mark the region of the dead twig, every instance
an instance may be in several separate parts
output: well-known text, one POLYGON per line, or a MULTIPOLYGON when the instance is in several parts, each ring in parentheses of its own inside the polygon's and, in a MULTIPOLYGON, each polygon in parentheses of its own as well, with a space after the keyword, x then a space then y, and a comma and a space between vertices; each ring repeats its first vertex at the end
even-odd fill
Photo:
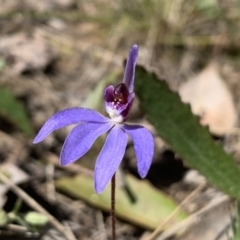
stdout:
POLYGON ((51 163, 47 164, 47 165, 45 169, 46 175, 46 183, 47 197, 48 199, 52 199, 52 200, 56 201, 56 194, 54 182, 54 173, 55 169, 53 164, 51 163))
POLYGON ((55 155, 52 153, 48 152, 47 154, 46 152, 46 156, 45 154, 47 160, 55 166, 59 167, 59 168, 63 168, 71 172, 76 173, 80 173, 93 177, 93 171, 83 167, 77 164, 74 164, 74 163, 68 166, 67 166, 64 167, 60 166, 59 161, 59 157, 55 155))
POLYGON ((156 238, 156 237, 163 229, 179 212, 183 207, 184 206, 192 200, 206 185, 206 183, 204 183, 200 185, 187 196, 178 206, 165 220, 166 221, 161 222, 159 225, 150 236, 147 237, 146 240, 152 240, 156 238))
POLYGON ((70 227, 68 222, 66 220, 64 223, 65 228, 68 230, 68 233, 72 240, 77 240, 75 236, 72 231, 71 227, 70 227))
POLYGON ((215 199, 214 199, 207 205, 201 209, 197 212, 193 214, 186 219, 174 225, 163 233, 160 237, 157 238, 157 240, 165 240, 169 238, 169 237, 186 228, 199 221, 199 219, 201 216, 203 214, 208 211, 212 208, 217 206, 229 200, 229 197, 225 195, 215 199))
POLYGON ((69 234, 69 231, 54 217, 48 212, 32 198, 16 185, 10 180, 2 173, 0 171, 0 181, 7 185, 10 189, 24 201, 31 207, 35 210, 45 215, 48 219, 51 224, 59 231, 69 240, 76 240, 72 238, 72 234, 69 234))
POLYGON ((107 239, 106 229, 105 229, 103 216, 101 211, 98 211, 97 209, 96 213, 96 217, 97 227, 99 232, 98 235, 98 239, 101 240, 107 239))

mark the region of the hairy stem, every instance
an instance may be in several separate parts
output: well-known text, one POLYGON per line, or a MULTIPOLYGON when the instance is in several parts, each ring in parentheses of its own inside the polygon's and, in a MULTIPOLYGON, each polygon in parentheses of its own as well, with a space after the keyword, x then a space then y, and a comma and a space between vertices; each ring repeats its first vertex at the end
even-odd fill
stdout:
POLYGON ((115 174, 114 174, 111 180, 111 215, 112 231, 112 240, 115 240, 116 238, 115 223, 115 174))

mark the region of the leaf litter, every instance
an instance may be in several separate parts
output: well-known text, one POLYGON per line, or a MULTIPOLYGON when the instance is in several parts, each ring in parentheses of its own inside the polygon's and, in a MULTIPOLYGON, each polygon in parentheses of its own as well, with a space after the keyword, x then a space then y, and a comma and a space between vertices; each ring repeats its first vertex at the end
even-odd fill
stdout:
MULTIPOLYGON (((29 120, 37 131, 45 120, 54 113, 63 108, 73 106, 81 106, 91 92, 99 93, 95 87, 100 79, 107 82, 110 74, 115 76, 115 81, 119 81, 122 71, 121 64, 129 46, 138 41, 143 48, 150 46, 145 44, 147 31, 132 34, 131 26, 137 27, 130 21, 131 25, 124 25, 123 34, 117 31, 115 22, 113 25, 107 23, 107 14, 102 16, 102 6, 106 7, 104 0, 101 7, 90 2, 68 1, 42 1, 42 6, 26 0, 22 6, 16 5, 16 1, 5 1, 1 8, 1 12, 22 11, 19 15, 14 13, 15 18, 10 16, 0 37, 0 45, 1 59, 4 59, 5 65, 1 71, 0 85, 8 88, 24 106, 28 113, 29 120), (82 13, 86 16, 88 12, 91 17, 97 16, 97 21, 79 20, 82 13), (60 8, 66 16, 70 14, 71 9, 76 10, 78 14, 67 18, 56 13, 60 8), (52 22, 57 16, 61 21, 61 27, 56 27, 52 22), (29 8, 34 13, 33 17, 27 17, 26 12, 29 8), (111 34, 117 39, 116 44, 112 44, 111 34), (45 11, 53 14, 44 16, 45 11), (91 26, 87 29, 83 29, 87 24, 91 26), (12 25, 8 29, 7 24, 12 25)), ((69 130, 56 132, 56 137, 49 138, 43 146, 35 148, 30 144, 32 139, 24 137, 20 130, 13 128, 13 124, 0 118, 0 157, 2 162, 13 165, 30 176, 30 180, 19 185, 23 189, 32 196, 42 205, 62 222, 67 221, 69 227, 74 234, 81 239, 99 239, 99 236, 110 236, 110 226, 108 214, 104 211, 91 207, 81 199, 76 199, 49 186, 54 186, 53 181, 62 177, 73 176, 73 172, 54 165, 52 172, 47 171, 48 159, 48 151, 56 157, 69 130), (17 154, 11 154, 16 145, 13 139, 24 146, 17 154)), ((187 41, 180 41, 180 47, 168 44, 162 37, 158 40, 158 34, 152 30, 148 36, 156 36, 156 41, 151 42, 150 53, 146 53, 149 65, 157 70, 162 75, 166 75, 166 80, 173 89, 177 90, 202 63, 201 53, 208 53, 209 49, 204 49, 188 45, 187 41), (191 59, 183 62, 187 53, 191 59), (185 50, 181 50, 181 43, 185 50), (157 41, 162 41, 158 46, 157 41)), ((158 145, 154 160, 153 170, 148 178, 151 183, 179 203, 184 199, 197 187, 196 182, 182 180, 186 169, 183 170, 181 160, 171 152, 166 144, 161 140, 158 145)), ((186 9, 191 16, 184 21, 183 33, 210 33, 214 24, 218 25, 218 21, 206 21, 202 15, 198 19, 202 24, 192 21, 192 8, 187 4, 181 8, 173 7, 179 19, 182 10, 186 9)), ((117 219, 117 239, 138 239, 149 233, 144 229, 117 219)), ((201 193, 184 208, 190 214, 199 210, 211 200, 216 198, 219 192, 211 187, 206 187, 201 193)), ((235 111, 239 112, 239 86, 236 82, 239 77, 239 69, 220 67, 220 71, 227 72, 228 78, 223 79, 230 87, 230 98, 237 102, 235 111), (233 72, 235 80, 231 78, 233 72)), ((122 169, 134 175, 136 171, 132 145, 130 142, 122 169)), ((91 168, 100 144, 101 140, 82 162, 81 166, 91 168)), ((52 227, 48 227, 47 231, 40 232, 42 239, 65 239, 52 227)), ((3 208, 9 212, 18 197, 9 191, 5 196, 6 202, 3 208)), ((140 123, 150 124, 144 119, 144 115, 135 104, 136 113, 133 117, 140 123)), ((167 29, 171 29, 172 22, 180 29, 182 23, 175 20, 173 14, 169 16, 165 15, 166 23, 170 22, 167 29)), ((120 8, 117 2, 114 6, 110 5, 109 12, 116 10, 116 17, 120 8)), ((33 211, 24 205, 20 210, 20 215, 33 211)), ((228 53, 229 42, 222 45, 224 49, 223 55, 228 53)), ((134 16, 134 12, 130 2, 126 9, 134 16)), ((229 146, 229 152, 233 151, 233 146, 238 141, 234 140, 229 146)), ((8 233, 15 234, 17 227, 11 230, 3 229, 8 233)), ((232 130, 234 120, 230 120, 228 124, 232 130)), ((207 44, 212 47, 215 42, 210 40, 207 44)), ((160 31, 168 31, 164 28, 159 27, 160 31)), ((227 65, 220 61, 220 66, 227 65)), ((177 234, 173 239, 179 239, 177 234)), ((230 66, 235 65, 232 60, 230 66)), ((212 56, 205 57, 211 60, 212 56)), ((161 36, 169 33, 163 32, 161 36)), ((221 135, 225 136, 226 130, 221 135)))

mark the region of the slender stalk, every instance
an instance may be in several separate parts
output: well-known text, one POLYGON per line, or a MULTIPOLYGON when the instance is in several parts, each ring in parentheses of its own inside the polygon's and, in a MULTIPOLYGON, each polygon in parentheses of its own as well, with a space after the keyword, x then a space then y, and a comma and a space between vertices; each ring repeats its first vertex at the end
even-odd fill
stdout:
POLYGON ((115 240, 116 238, 115 223, 115 174, 114 174, 111 180, 111 215, 112 231, 112 240, 115 240))

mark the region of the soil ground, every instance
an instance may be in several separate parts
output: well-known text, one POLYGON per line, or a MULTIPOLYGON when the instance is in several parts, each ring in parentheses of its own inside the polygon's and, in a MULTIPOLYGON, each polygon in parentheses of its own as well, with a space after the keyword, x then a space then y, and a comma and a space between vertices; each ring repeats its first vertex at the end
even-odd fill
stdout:
MULTIPOLYGON (((100 82, 107 86, 109 82, 120 83, 123 75, 123 64, 130 48, 136 42, 139 46, 139 63, 151 67, 166 80, 172 90, 177 91, 189 78, 205 69, 208 64, 214 62, 233 98, 237 116, 240 112, 240 52, 239 35, 240 19, 239 14, 240 6, 238 2, 233 0, 209 1, 143 1, 139 0, 135 3, 123 0, 114 2, 107 0, 96 1, 64 0, 45 0, 41 1, 25 0, 0 0, 0 88, 8 89, 11 93, 25 108, 31 125, 36 133, 51 115, 64 108, 85 106, 96 108, 104 113, 103 101, 99 104, 100 95, 97 91, 100 82)), ((32 145, 33 136, 29 137, 18 128, 18 124, 10 121, 8 116, 0 115, 0 158, 2 170, 10 169, 17 175, 24 173, 24 179, 16 180, 15 184, 58 220, 73 235, 68 239, 111 239, 110 217, 108 212, 90 205, 82 199, 77 199, 55 188, 54 180, 86 171, 92 171, 99 148, 97 144, 90 152, 74 165, 82 168, 61 168, 58 163, 58 157, 65 138, 71 128, 62 129, 49 136, 42 144, 32 145)), ((226 235, 230 222, 229 206, 233 203, 228 199, 215 206, 209 206, 210 202, 215 202, 223 197, 223 193, 208 185, 200 174, 186 166, 161 138, 155 135, 156 147, 153 163, 147 178, 152 185, 166 194, 179 204, 200 186, 204 185, 183 208, 190 216, 209 205, 201 216, 204 220, 173 232, 169 236, 155 239, 198 240, 226 239, 226 235)), ((11 222, 0 222, 0 239, 67 239, 51 224, 44 225, 34 233, 32 228, 15 219, 11 222)), ((0 208, 8 214, 17 208, 17 216, 21 217, 33 209, 20 195, 5 186, 1 193, 0 208)), ((151 233, 147 229, 137 226, 133 223, 117 219, 116 224, 117 240, 145 239, 151 233)), ((239 148, 240 140, 238 128, 215 138, 239 162, 239 148)), ((123 172, 131 173, 138 178, 133 151, 133 146, 129 144, 122 166, 123 172)), ((138 122, 152 129, 139 108, 137 99, 130 118, 130 122, 138 122)))

